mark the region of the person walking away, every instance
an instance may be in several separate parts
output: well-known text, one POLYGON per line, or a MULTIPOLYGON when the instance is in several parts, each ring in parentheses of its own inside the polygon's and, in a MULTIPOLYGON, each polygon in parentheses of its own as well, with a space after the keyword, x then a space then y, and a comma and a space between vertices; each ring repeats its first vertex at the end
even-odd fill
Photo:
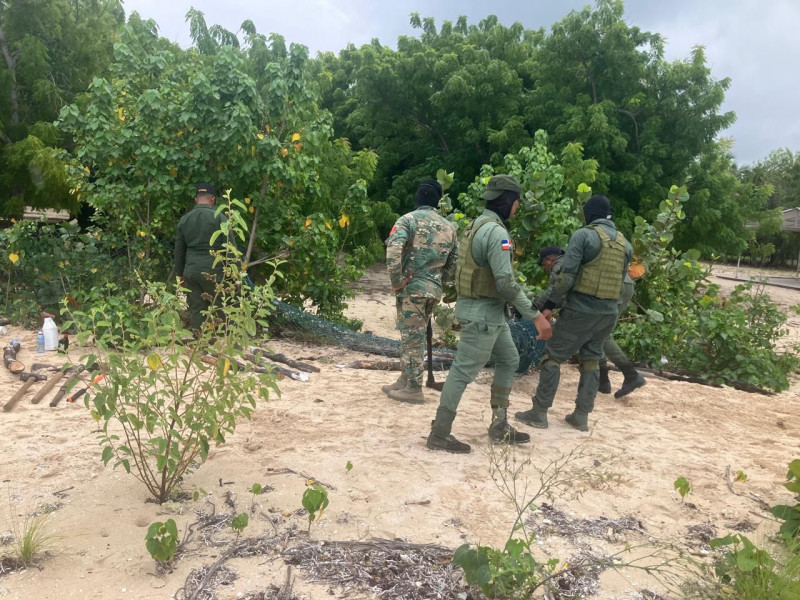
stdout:
POLYGON ((214 257, 211 251, 224 249, 224 236, 219 236, 212 248, 210 241, 213 234, 219 229, 224 217, 215 215, 216 190, 212 184, 200 183, 196 185, 195 206, 181 218, 177 226, 175 250, 175 269, 183 284, 189 290, 188 299, 190 318, 190 329, 195 332, 199 332, 215 294, 215 286, 222 278, 222 266, 213 267, 214 257))
POLYGON ((387 250, 386 259, 391 285, 396 296, 397 326, 401 335, 402 352, 401 361, 402 372, 396 383, 384 386, 382 390, 391 398, 407 402, 423 402, 423 359, 426 342, 426 330, 433 313, 443 294, 443 284, 452 279, 455 270, 457 257, 457 235, 455 226, 437 212, 437 208, 442 195, 442 186, 435 179, 426 179, 420 183, 415 195, 415 210, 400 217, 394 225, 386 242, 387 250))
POLYGON ((531 303, 517 283, 512 268, 514 242, 509 234, 507 224, 518 208, 521 189, 519 183, 509 175, 498 175, 491 178, 482 197, 487 203, 483 214, 468 225, 461 239, 455 284, 457 293, 456 316, 462 327, 456 356, 441 393, 440 402, 426 444, 429 449, 465 454, 472 448, 450 434, 461 398, 468 384, 474 381, 480 370, 491 360, 495 367, 490 399, 492 414, 489 436, 492 442, 525 443, 530 441, 530 435, 515 430, 507 421, 507 411, 514 375, 519 363, 519 357, 506 320, 509 303, 524 317, 533 321, 539 333, 537 339, 548 339, 552 333, 549 323, 531 303))
MULTIPOLYGON (((633 363, 624 353, 614 339, 612 332, 603 345, 604 358, 600 361, 599 370, 599 393, 607 394, 611 393, 611 387, 607 363, 609 359, 624 375, 624 380, 622 386, 615 394, 615 398, 620 398, 645 385, 646 381, 636 369, 633 363)), ((555 291, 554 287, 563 266, 564 251, 558 246, 550 246, 541 250, 538 263, 544 267, 549 276, 548 281, 549 287, 534 300, 534 304, 548 319, 553 310, 560 308, 563 300, 555 291)), ((617 322, 633 296, 634 288, 633 280, 626 271, 623 281, 622 293, 619 304, 619 314, 617 322)))
POLYGON ((575 410, 564 418, 570 425, 582 431, 588 431, 588 415, 592 412, 599 385, 599 362, 603 357, 603 345, 616 324, 624 274, 632 257, 632 248, 611 219, 610 201, 605 196, 595 195, 589 199, 583 209, 586 225, 571 236, 563 260, 563 265, 553 288, 564 300, 552 337, 547 343, 541 363, 540 377, 530 410, 514 414, 518 421, 540 428, 548 428, 547 411, 552 405, 560 381, 560 365, 574 354, 578 355, 581 373, 577 393, 575 410))

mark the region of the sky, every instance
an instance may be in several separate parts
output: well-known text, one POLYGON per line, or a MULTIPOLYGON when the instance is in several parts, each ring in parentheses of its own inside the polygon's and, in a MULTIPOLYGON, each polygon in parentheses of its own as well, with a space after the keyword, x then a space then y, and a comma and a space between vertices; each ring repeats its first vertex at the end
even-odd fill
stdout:
MULTIPOLYGON (((738 163, 744 165, 763 159, 773 150, 786 147, 795 152, 800 151, 800 77, 800 45, 796 33, 800 24, 800 0, 626 0, 625 21, 665 37, 667 58, 672 60, 688 59, 693 46, 703 45, 713 77, 732 79, 722 111, 735 111, 738 120, 721 135, 734 139, 733 153, 738 163)), ((377 37, 385 45, 395 47, 399 35, 419 35, 409 24, 409 14, 415 12, 435 18, 437 24, 466 15, 471 24, 494 13, 505 26, 518 21, 527 29, 548 28, 571 11, 592 3, 585 0, 361 0, 129 0, 122 0, 127 14, 137 10, 143 18, 152 18, 159 26, 161 35, 186 47, 191 44, 185 16, 191 6, 204 13, 208 25, 217 24, 235 32, 246 18, 252 20, 260 33, 281 33, 288 43, 295 42, 308 46, 312 54, 321 51, 337 52, 350 43, 360 46, 377 37)))

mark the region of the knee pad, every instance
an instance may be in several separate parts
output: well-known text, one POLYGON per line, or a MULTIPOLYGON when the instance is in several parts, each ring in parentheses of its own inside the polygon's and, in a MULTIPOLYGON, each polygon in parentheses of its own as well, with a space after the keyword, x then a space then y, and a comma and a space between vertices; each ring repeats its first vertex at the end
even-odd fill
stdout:
POLYGON ((599 360, 581 360, 579 368, 580 372, 599 371, 599 360))
POLYGON ((545 353, 542 357, 540 361, 540 368, 543 368, 549 364, 558 368, 560 368, 561 363, 552 358, 549 354, 545 353))

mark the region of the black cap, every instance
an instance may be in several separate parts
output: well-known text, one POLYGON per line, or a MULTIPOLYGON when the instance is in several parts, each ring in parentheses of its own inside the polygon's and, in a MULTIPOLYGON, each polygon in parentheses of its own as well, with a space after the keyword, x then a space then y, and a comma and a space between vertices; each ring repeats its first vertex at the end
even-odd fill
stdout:
POLYGON ((201 194, 208 194, 216 196, 216 191, 215 187, 211 184, 207 183, 198 183, 196 186, 196 195, 201 194))
POLYGON ((555 245, 543 248, 539 253, 538 265, 539 263, 540 267, 548 256, 560 256, 564 254, 564 250, 560 247, 555 245))

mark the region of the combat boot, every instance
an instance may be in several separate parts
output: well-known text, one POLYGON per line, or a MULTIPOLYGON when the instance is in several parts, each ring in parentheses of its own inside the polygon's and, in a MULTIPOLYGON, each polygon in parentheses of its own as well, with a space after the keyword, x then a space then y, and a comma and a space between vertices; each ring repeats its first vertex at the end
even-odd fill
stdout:
POLYGON ((398 390, 406 388, 407 384, 407 378, 405 373, 402 373, 398 378, 396 382, 388 385, 382 386, 382 391, 388 395, 389 391, 394 390, 398 390))
POLYGON ((439 408, 437 411, 437 415, 435 420, 431 422, 431 431, 427 439, 426 445, 428 449, 435 450, 442 450, 453 453, 469 453, 471 449, 470 445, 459 441, 450 434, 451 428, 455 415, 439 408))
POLYGON ((565 417, 565 421, 573 427, 581 431, 586 432, 589 430, 588 425, 588 414, 581 412, 576 409, 574 412, 566 416, 565 417))
POLYGON ((627 395, 646 384, 646 380, 633 366, 629 366, 621 369, 624 375, 624 380, 621 387, 614 395, 615 399, 621 398, 627 395))
POLYGON ((611 386, 609 376, 609 369, 606 363, 601 363, 599 371, 599 382, 598 393, 607 394, 611 394, 611 386))
POLYGON ((548 428, 547 409, 540 406, 534 402, 532 409, 522 412, 515 413, 515 418, 520 421, 536 428, 548 428))
POLYGON ((526 433, 520 432, 511 426, 506 419, 498 419, 493 422, 488 430, 490 439, 492 443, 524 444, 530 442, 530 435, 526 433))
POLYGON ((405 387, 401 389, 391 389, 385 392, 391 398, 402 402, 422 404, 425 400, 422 388, 413 388, 405 387))

